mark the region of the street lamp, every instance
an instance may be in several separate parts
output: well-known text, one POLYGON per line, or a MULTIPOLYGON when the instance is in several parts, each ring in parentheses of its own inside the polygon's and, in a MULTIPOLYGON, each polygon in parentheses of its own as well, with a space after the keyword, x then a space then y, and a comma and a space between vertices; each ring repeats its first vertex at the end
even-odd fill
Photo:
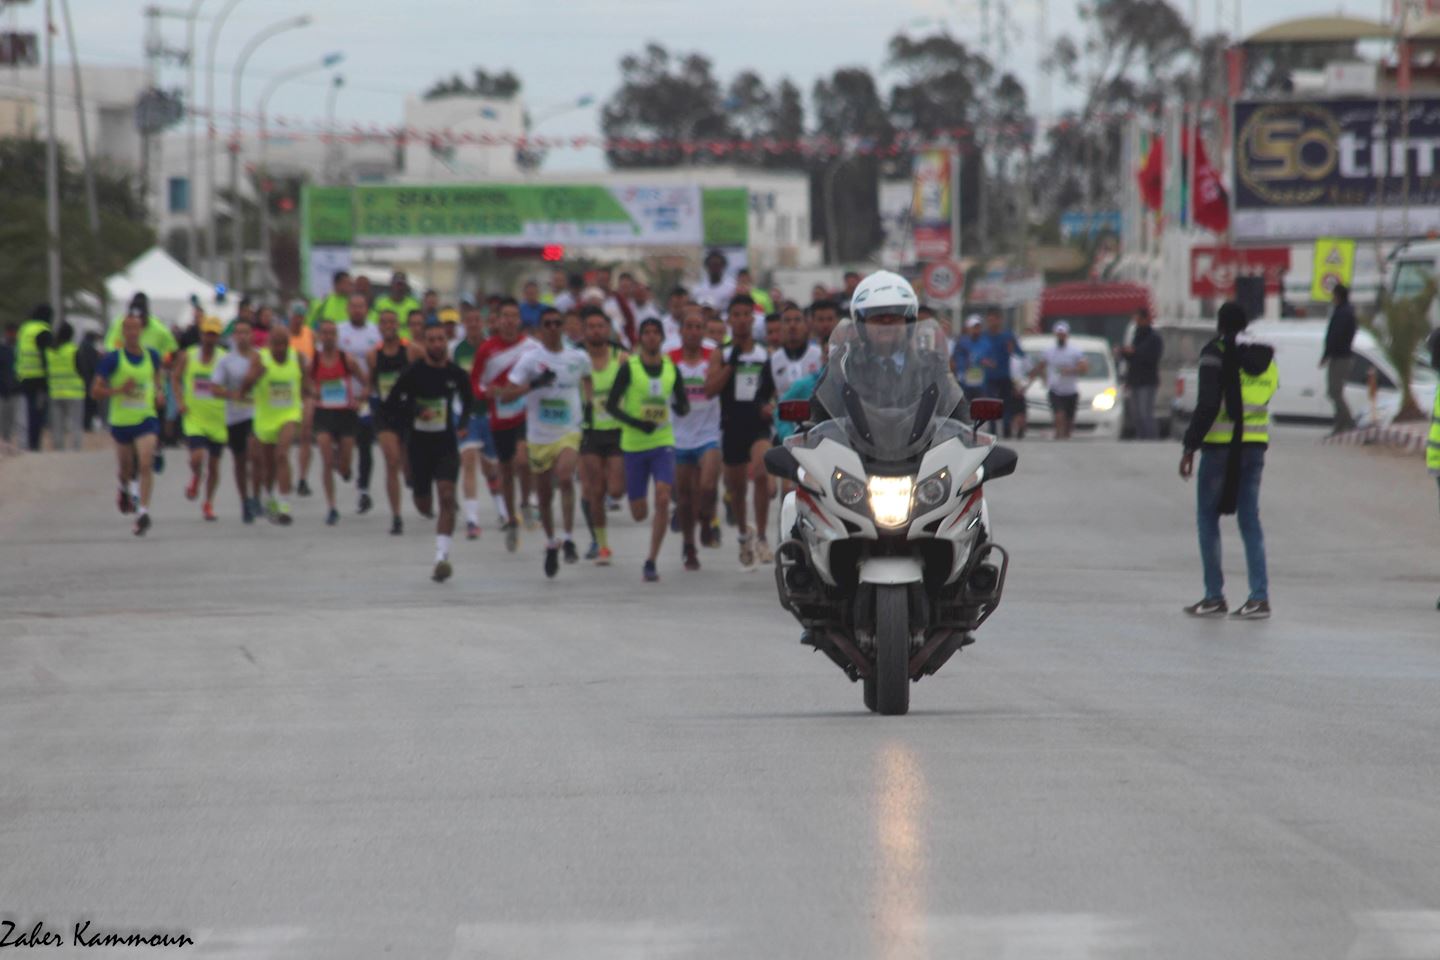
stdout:
MULTIPOLYGON (((228 0, 212 24, 207 43, 207 81, 206 104, 207 136, 207 196, 211 206, 206 239, 206 271, 213 282, 218 266, 218 240, 214 232, 215 220, 213 207, 217 177, 215 149, 216 132, 215 101, 215 56, 221 30, 228 16, 240 0, 228 0)), ((192 204, 199 194, 192 183, 192 204)), ((202 0, 198 0, 191 13, 198 14, 199 4, 202 0)))
MULTIPOLYGON (((239 143, 238 134, 240 122, 241 90, 244 69, 256 49, 268 40, 282 33, 310 25, 312 18, 308 15, 301 15, 277 22, 255 34, 242 49, 232 73, 232 120, 233 128, 230 164, 230 188, 232 209, 232 268, 228 282, 233 289, 243 289, 243 208, 239 195, 239 143)), ((218 205, 212 191, 211 202, 212 232, 218 230, 218 205)))
POLYGON ((320 60, 298 66, 276 75, 264 89, 259 99, 258 116, 260 147, 259 196, 260 240, 264 255, 260 281, 262 292, 268 294, 272 287, 271 266, 273 262, 273 255, 269 225, 268 139, 268 105, 271 98, 281 85, 306 74, 334 66, 344 61, 344 53, 336 52, 327 55, 320 60))
POLYGON ((340 152, 335 134, 335 122, 336 104, 339 93, 344 84, 344 76, 338 73, 333 76, 327 97, 325 126, 329 141, 327 145, 325 164, 325 179, 328 184, 334 184, 339 178, 340 152))
POLYGON ((187 144, 187 210, 189 226, 187 241, 188 266, 193 270, 199 268, 199 220, 196 200, 198 195, 196 187, 198 171, 198 157, 195 121, 195 68, 196 54, 195 39, 196 25, 204 0, 194 0, 185 18, 187 39, 186 50, 187 83, 186 98, 187 120, 186 124, 187 144))

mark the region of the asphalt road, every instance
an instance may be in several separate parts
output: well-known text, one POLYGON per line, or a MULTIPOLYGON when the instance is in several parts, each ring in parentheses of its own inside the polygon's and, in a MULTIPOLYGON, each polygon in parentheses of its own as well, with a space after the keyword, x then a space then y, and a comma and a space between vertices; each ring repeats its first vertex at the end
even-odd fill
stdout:
MULTIPOLYGON (((57 931, 185 931, 197 944, 182 951, 62 947, 14 955, 287 960, 530 958, 1330 958, 1440 958, 1440 584, 1435 487, 1417 460, 1314 445, 1314 434, 1290 432, 1271 451, 1263 498, 1276 616, 1270 623, 1186 622, 1178 609, 1201 594, 1189 488, 1175 478, 1176 446, 1025 442, 1018 475, 990 490, 998 537, 1015 555, 1006 602, 971 647, 914 689, 910 717, 868 716, 857 687, 799 642, 767 575, 737 570, 731 543, 686 574, 669 542, 658 587, 639 582, 640 530, 621 522, 615 568, 568 567, 545 583, 535 534, 508 556, 494 533, 456 547, 456 579, 441 587, 427 581, 434 541, 417 518, 397 541, 377 514, 325 529, 319 499, 301 502, 294 528, 243 527, 227 481, 220 524, 206 525, 183 499, 175 465, 161 480, 151 537, 137 541, 115 510, 108 454, 15 457, 0 464, 0 917, 57 931)), ((1225 532, 1232 601, 1243 599, 1243 557, 1232 523, 1225 532)))

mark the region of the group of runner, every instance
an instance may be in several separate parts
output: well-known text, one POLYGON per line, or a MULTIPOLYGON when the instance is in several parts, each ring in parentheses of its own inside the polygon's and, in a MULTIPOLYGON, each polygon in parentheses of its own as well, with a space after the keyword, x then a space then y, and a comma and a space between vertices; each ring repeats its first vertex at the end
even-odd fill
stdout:
MULTIPOLYGON (((725 515, 737 530, 739 564, 747 569, 774 560, 766 533, 774 490, 762 464, 764 453, 776 440, 775 403, 814 382, 840 311, 833 301, 819 300, 806 308, 784 301, 767 317, 751 295, 700 282, 704 303, 682 287, 671 292, 669 313, 622 325, 602 301, 538 306, 527 325, 515 299, 492 300, 488 328, 479 305, 429 309, 406 297, 367 299, 341 273, 330 296, 285 324, 270 325, 258 346, 253 319, 243 314, 227 328, 214 318, 200 319, 198 343, 179 351, 167 369, 190 454, 186 498, 200 500, 203 519, 213 521, 224 452, 228 447, 243 521, 290 525, 295 488, 290 451, 299 444, 304 475, 311 445, 318 449, 327 525, 339 523, 338 482, 355 482, 356 514, 370 512, 371 444, 382 450, 391 535, 403 535, 402 492, 408 485, 417 513, 436 522, 435 581, 451 577, 451 539, 462 512, 468 540, 481 534, 479 480, 485 481, 508 552, 518 551, 523 528, 543 528, 545 577, 582 560, 576 541, 576 502, 591 540, 584 558, 604 566, 614 561, 606 517, 625 499, 634 521, 651 525, 642 578, 654 582, 666 532, 679 532, 684 569, 700 570, 700 549, 721 547, 720 486, 723 478, 725 515)), ((93 390, 97 400, 107 400, 119 467, 121 513, 135 514, 134 534, 148 531, 160 402, 167 374, 160 355, 142 342, 147 317, 134 310, 122 320, 120 348, 104 358, 93 390)))

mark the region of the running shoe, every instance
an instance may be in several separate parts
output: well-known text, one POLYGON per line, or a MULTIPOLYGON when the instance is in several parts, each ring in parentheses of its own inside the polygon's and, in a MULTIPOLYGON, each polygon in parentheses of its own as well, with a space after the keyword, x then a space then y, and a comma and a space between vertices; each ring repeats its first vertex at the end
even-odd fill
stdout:
POLYGON ((288 503, 281 503, 275 519, 278 524, 282 526, 288 526, 292 524, 293 520, 288 503))
POLYGON ((199 490, 200 478, 199 474, 192 474, 191 478, 185 489, 185 496, 187 500, 193 501, 197 499, 199 490))
POLYGON ((1224 616, 1228 611, 1228 606, 1223 598, 1214 598, 1212 599, 1205 599, 1195 604, 1183 608, 1183 612, 1192 617, 1213 617, 1224 616))
POLYGON ((403 535, 403 522, 400 516, 393 516, 390 531, 390 535, 395 536, 403 535))
POLYGON ((1237 620, 1260 620, 1269 619, 1271 615, 1270 605, 1267 600, 1252 600, 1247 601, 1239 608, 1230 615, 1230 619, 1237 620))
POLYGON ((448 559, 442 559, 436 563, 435 567, 432 574, 432 580, 437 583, 444 583, 453 573, 452 567, 448 559))
POLYGON ((755 546, 756 560, 758 564, 768 565, 774 562, 774 555, 768 543, 764 538, 759 538, 755 546))
POLYGON ((644 564, 642 576, 644 581, 650 583, 659 582, 660 578, 653 560, 646 560, 644 564))
POLYGON ((585 555, 586 560, 594 561, 598 558, 600 549, 597 541, 593 540, 592 541, 585 555))
POLYGON ((242 521, 246 524, 253 524, 255 517, 255 512, 253 511, 251 502, 249 498, 242 498, 242 521))
POLYGON ((135 509, 133 501, 128 491, 121 487, 117 492, 117 507, 120 513, 125 514, 133 513, 135 509))
POLYGON ((607 547, 602 547, 599 551, 595 561, 597 566, 607 566, 611 564, 613 556, 611 549, 607 547))
POLYGON ((373 501, 368 492, 361 492, 359 496, 357 511, 358 514, 362 515, 370 511, 373 506, 373 501))
POLYGON ((338 524, 339 520, 339 514, 338 510, 332 507, 327 512, 325 523, 329 526, 334 526, 338 524))
POLYGON ((701 569, 701 566, 696 548, 693 544, 687 544, 683 547, 684 567, 685 571, 697 571, 701 569))
POLYGON ((349 470, 345 470, 337 472, 343 482, 350 483, 352 474, 349 470))
POLYGON ((741 534, 739 540, 738 560, 742 568, 748 570, 753 569, 755 565, 755 555, 753 543, 753 536, 749 534, 741 534))
POLYGON ((514 553, 518 549, 519 537, 519 527, 517 522, 512 519, 504 525, 505 537, 505 547, 507 552, 514 553))
POLYGON ((298 483, 296 491, 298 496, 304 497, 308 497, 312 495, 312 491, 306 479, 302 478, 298 483))
POLYGON ((207 522, 214 522, 218 519, 215 513, 212 503, 208 501, 203 504, 202 511, 202 515, 207 522))
POLYGON ((621 510, 622 506, 622 501, 618 498, 611 497, 607 495, 605 499, 606 512, 617 512, 621 510))
POLYGON ((265 504, 265 514, 270 522, 274 523, 278 522, 279 510, 279 505, 278 501, 272 498, 265 504))
POLYGON ((466 534, 467 540, 476 540, 480 538, 481 533, 481 529, 479 525, 471 522, 467 522, 466 529, 466 534))
POLYGON ((566 540, 563 545, 563 559, 566 564, 573 564, 579 562, 579 556, 577 550, 573 541, 566 540))
POLYGON ((559 568, 559 548, 552 546, 546 548, 544 564, 544 571, 547 578, 553 578, 557 575, 559 568))
POLYGON ((144 536, 146 532, 150 529, 152 522, 148 513, 139 515, 133 526, 132 531, 135 536, 144 536))

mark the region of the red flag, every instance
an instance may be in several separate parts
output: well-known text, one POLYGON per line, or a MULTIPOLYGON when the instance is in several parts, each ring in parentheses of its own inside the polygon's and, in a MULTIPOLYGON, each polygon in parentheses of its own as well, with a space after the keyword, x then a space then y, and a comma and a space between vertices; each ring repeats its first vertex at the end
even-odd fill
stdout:
POLYGON ((1192 191, 1195 224, 1217 233, 1225 233, 1230 226, 1229 198, 1221 180, 1219 172, 1209 161, 1203 139, 1197 132, 1194 138, 1194 153, 1192 159, 1192 191))
POLYGON ((1142 200, 1147 208, 1158 212, 1163 205, 1164 183, 1164 138, 1157 134, 1152 141, 1150 149, 1137 175, 1138 184, 1142 200))

